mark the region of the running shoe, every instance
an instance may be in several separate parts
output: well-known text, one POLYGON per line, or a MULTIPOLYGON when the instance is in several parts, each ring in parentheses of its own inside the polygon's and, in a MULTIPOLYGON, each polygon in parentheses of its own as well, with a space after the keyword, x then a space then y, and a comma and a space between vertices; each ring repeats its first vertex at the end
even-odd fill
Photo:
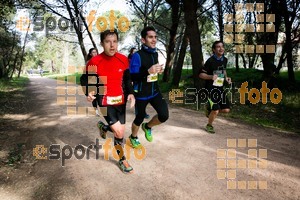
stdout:
POLYGON ((215 132, 213 126, 209 124, 207 124, 206 127, 206 131, 212 134, 216 133, 215 132))
POLYGON ((104 139, 106 139, 107 131, 104 130, 104 128, 106 125, 101 121, 99 121, 97 125, 98 125, 98 127, 100 130, 100 136, 104 139))
POLYGON ((120 160, 118 163, 118 165, 122 172, 127 174, 128 173, 133 173, 133 169, 129 164, 127 160, 120 160))
POLYGON ((146 123, 143 123, 142 125, 142 129, 145 133, 145 135, 146 139, 150 142, 154 141, 153 140, 151 129, 152 128, 148 129, 145 127, 146 123))
POLYGON ((130 134, 129 139, 133 148, 137 148, 138 149, 142 147, 142 145, 140 143, 138 138, 137 137, 135 138, 131 137, 133 136, 131 135, 130 134))

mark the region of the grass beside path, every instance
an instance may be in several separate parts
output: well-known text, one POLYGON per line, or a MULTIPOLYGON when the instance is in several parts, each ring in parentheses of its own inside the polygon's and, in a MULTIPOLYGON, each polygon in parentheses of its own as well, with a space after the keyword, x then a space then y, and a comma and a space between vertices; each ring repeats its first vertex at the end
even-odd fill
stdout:
POLYGON ((19 78, 14 78, 10 80, 0 79, 0 174, 5 172, 6 168, 2 168, 2 166, 7 165, 13 167, 15 167, 17 163, 19 163, 22 157, 22 153, 23 143, 19 143, 19 141, 16 136, 19 130, 19 121, 17 120, 4 119, 2 116, 6 114, 17 114, 26 113, 26 108, 25 104, 27 100, 25 92, 25 87, 29 80, 27 77, 21 77, 19 78))
POLYGON ((10 80, 2 79, 0 79, 0 106, 1 104, 0 111, 0 115, 2 115, 11 111, 14 109, 22 109, 22 107, 24 99, 24 94, 21 93, 25 90, 25 87, 29 80, 27 77, 21 77, 19 78, 14 78, 10 80))

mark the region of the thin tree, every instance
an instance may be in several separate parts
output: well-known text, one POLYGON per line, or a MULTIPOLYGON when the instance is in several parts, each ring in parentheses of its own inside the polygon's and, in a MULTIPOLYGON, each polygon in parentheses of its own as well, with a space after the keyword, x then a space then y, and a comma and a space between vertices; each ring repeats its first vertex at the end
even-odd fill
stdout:
POLYGON ((197 13, 196 13, 199 6, 197 0, 185 0, 183 1, 184 11, 184 15, 187 32, 187 35, 189 39, 190 45, 192 62, 194 86, 198 89, 200 88, 200 83, 198 75, 199 73, 200 68, 203 67, 203 60, 202 47, 199 28, 197 18, 197 13))

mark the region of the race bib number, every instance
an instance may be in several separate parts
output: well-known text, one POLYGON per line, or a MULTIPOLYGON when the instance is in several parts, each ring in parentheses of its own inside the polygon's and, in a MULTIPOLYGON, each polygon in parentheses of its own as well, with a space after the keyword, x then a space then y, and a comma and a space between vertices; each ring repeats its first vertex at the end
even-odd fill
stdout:
POLYGON ((147 76, 147 82, 154 82, 158 80, 158 74, 157 73, 155 74, 151 74, 147 76))
POLYGON ((219 78, 218 76, 216 80, 214 80, 213 85, 215 86, 222 87, 224 82, 224 78, 220 77, 219 78))
POLYGON ((122 103, 122 95, 118 96, 112 97, 111 96, 107 96, 107 104, 109 105, 113 105, 122 103))
POLYGON ((217 70, 212 73, 215 75, 217 75, 217 79, 215 81, 214 79, 213 86, 222 87, 224 83, 224 74, 222 70, 217 70))

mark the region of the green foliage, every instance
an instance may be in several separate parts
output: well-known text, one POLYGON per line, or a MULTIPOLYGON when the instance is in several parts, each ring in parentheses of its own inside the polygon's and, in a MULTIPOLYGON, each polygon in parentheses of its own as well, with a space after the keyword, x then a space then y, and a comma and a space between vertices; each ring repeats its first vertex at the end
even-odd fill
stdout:
POLYGON ((25 77, 22 77, 18 78, 13 78, 9 80, 7 79, 0 79, 0 115, 11 113, 14 109, 19 111, 23 109, 24 109, 22 100, 24 102, 23 93, 26 84, 28 83, 29 79, 25 77))
POLYGON ((49 71, 53 73, 66 73, 68 66, 77 66, 81 63, 84 64, 80 60, 81 56, 76 45, 63 41, 59 41, 51 37, 41 37, 36 39, 35 46, 34 50, 29 48, 25 51, 27 52, 26 56, 26 60, 24 64, 26 70, 33 69, 38 69, 39 66, 45 71, 49 71))
POLYGON ((21 143, 18 143, 14 148, 10 150, 8 157, 8 162, 6 163, 10 166, 15 166, 16 163, 20 161, 21 161, 22 155, 21 156, 22 152, 22 146, 25 144, 21 143))
POLYGON ((13 70, 15 61, 15 59, 18 63, 21 59, 17 56, 20 51, 20 36, 16 34, 17 33, 10 28, 14 26, 14 25, 13 21, 12 21, 16 11, 16 9, 13 1, 9 0, 9 1, 2 2, 0 6, 0 53, 1 51, 0 58, 0 79, 3 78, 9 78, 13 70))
POLYGON ((261 78, 263 73, 264 72, 256 69, 243 69, 243 68, 238 72, 236 72, 236 70, 232 68, 226 70, 228 77, 231 77, 233 82, 237 83, 237 85, 241 85, 240 84, 247 81, 250 88, 253 84, 253 82, 261 80, 261 78))
POLYGON ((0 92, 8 92, 12 90, 23 90, 23 89, 28 82, 30 80, 26 77, 21 77, 19 78, 14 78, 10 80, 4 79, 0 79, 0 92))

